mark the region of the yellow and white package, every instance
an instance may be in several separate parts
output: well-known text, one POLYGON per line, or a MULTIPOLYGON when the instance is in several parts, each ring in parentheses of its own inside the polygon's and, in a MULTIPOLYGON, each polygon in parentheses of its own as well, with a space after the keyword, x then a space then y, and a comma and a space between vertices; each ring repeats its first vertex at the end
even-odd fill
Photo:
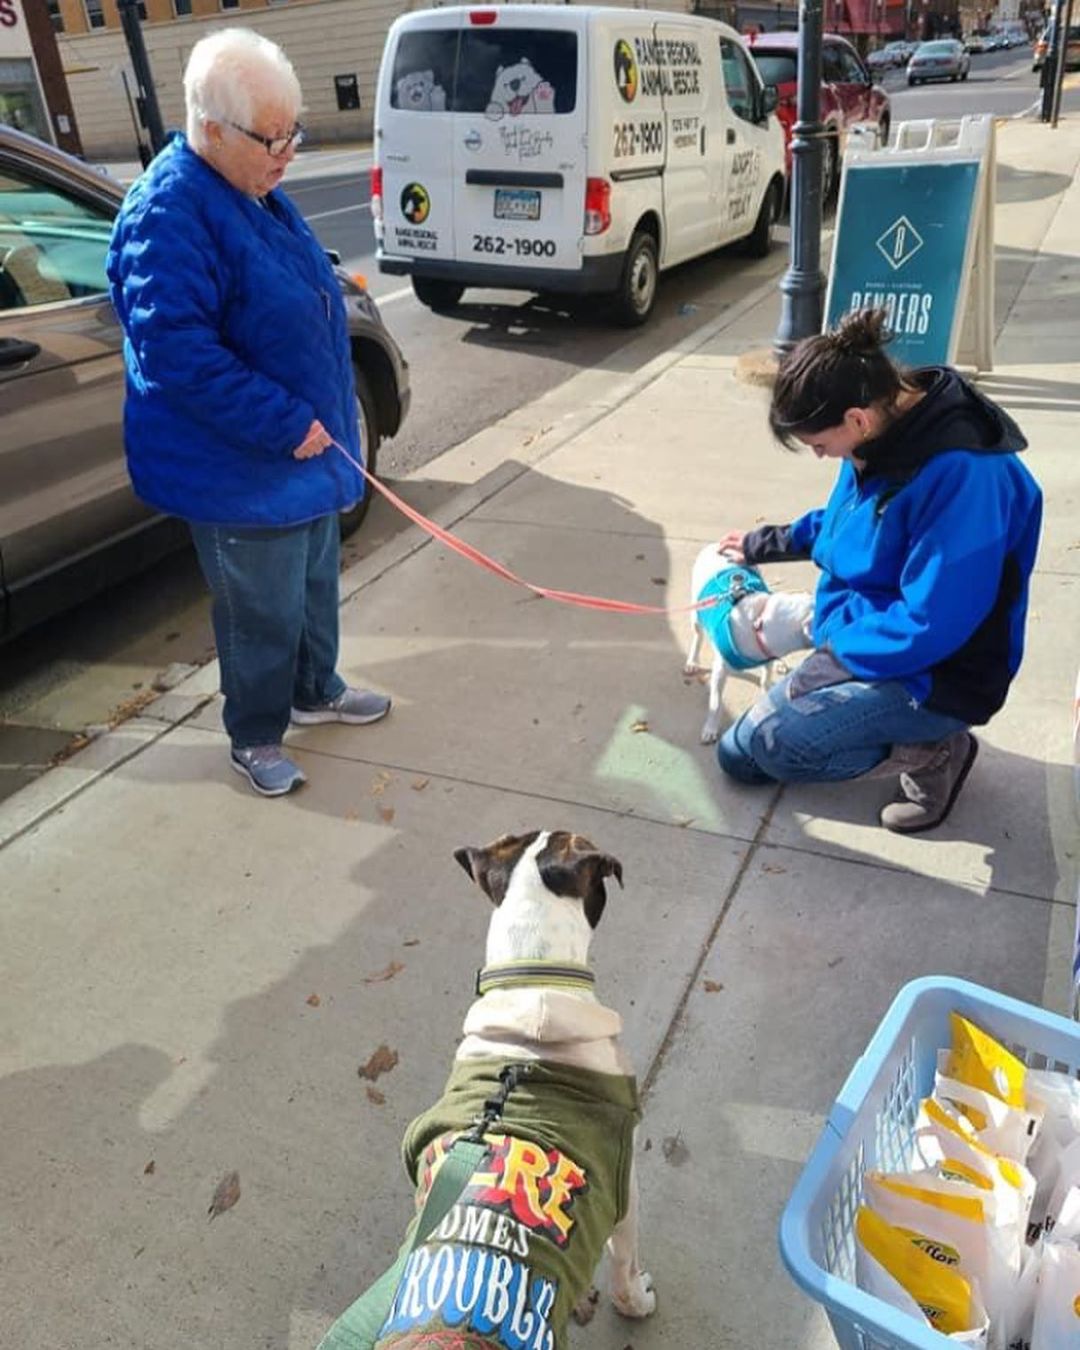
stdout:
POLYGON ((992 1192, 997 1199, 1001 1221, 1014 1221, 1020 1234, 1026 1233, 1036 1189, 1035 1179, 1025 1166, 994 1153, 980 1142, 974 1127, 969 1121, 933 1099, 925 1099, 921 1104, 915 1127, 913 1167, 927 1169, 944 1179, 963 1182, 992 1192))
POLYGON ((953 1044, 942 1072, 945 1076, 994 1095, 1011 1107, 1023 1108, 1027 1105, 1026 1084, 1027 1066, 994 1038, 954 1011, 949 1017, 953 1044))
POLYGON ((951 1061, 952 1051, 939 1051, 933 1095, 935 1099, 965 1117, 974 1125, 979 1141, 993 1152, 1024 1164, 1038 1135, 1042 1119, 1041 1109, 1035 1103, 1028 1107, 1011 1107, 995 1094, 950 1077, 946 1070, 951 1061))
POLYGON ((1061 1242, 1049 1239, 1044 1242, 1038 1273, 1033 1326, 1029 1350, 1080 1350, 1080 1250, 1070 1241, 1061 1242))
POLYGON ((1016 1285, 1021 1269, 1023 1241, 1014 1216, 1003 1215, 993 1193, 971 1185, 948 1181, 927 1172, 887 1174, 871 1172, 864 1176, 864 1196, 866 1203, 891 1225, 921 1234, 939 1244, 942 1255, 970 1281, 976 1282, 991 1321, 987 1350, 1003 1350, 1007 1346, 1016 1285))
POLYGON ((935 1243, 920 1234, 892 1226, 871 1209, 862 1206, 856 1216, 856 1281, 860 1288, 961 1344, 979 1350, 987 1350, 988 1319, 977 1288, 947 1260, 943 1260, 935 1243))
POLYGON ((1072 1154, 1068 1167, 1063 1167, 1066 1152, 1080 1137, 1080 1081, 1070 1075, 1048 1070, 1028 1070, 1026 1089, 1030 1106, 1043 1112, 1043 1123, 1026 1162, 1035 1177, 1037 1186, 1030 1222, 1036 1230, 1044 1224, 1055 1192, 1061 1197, 1063 1191, 1080 1182, 1077 1156, 1072 1154))

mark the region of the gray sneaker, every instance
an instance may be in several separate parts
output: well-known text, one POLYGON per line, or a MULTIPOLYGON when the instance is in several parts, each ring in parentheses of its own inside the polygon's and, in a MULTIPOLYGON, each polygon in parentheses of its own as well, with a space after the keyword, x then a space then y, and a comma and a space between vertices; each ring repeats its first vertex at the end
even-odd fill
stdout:
POLYGON ((387 696, 373 692, 349 687, 334 699, 327 703, 311 709, 299 709, 294 707, 291 712, 291 722, 295 725, 310 725, 335 722, 354 724, 367 724, 383 719, 391 709, 391 699, 387 696))
POLYGON ((939 750, 925 767, 915 772, 901 774, 898 793, 881 811, 880 823, 893 832, 911 834, 930 830, 943 823, 949 814, 974 763, 978 752, 978 741, 966 730, 955 733, 941 742, 939 750))
POLYGON ((276 744, 240 749, 233 748, 231 752, 231 763, 235 770, 246 777, 255 791, 264 796, 273 797, 288 794, 302 786, 307 780, 301 769, 285 755, 281 746, 276 744))

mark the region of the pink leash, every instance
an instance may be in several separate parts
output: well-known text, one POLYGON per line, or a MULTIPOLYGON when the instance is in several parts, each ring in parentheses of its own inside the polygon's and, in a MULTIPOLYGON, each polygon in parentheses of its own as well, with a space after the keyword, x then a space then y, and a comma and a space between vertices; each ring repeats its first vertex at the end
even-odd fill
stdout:
POLYGON ((509 569, 443 528, 413 508, 377 479, 338 442, 332 440, 333 445, 353 467, 359 471, 366 481, 407 518, 456 553, 484 569, 542 598, 589 609, 636 615, 658 615, 690 613, 714 607, 722 597, 714 596, 695 604, 673 608, 617 600, 540 586, 523 579, 509 569))

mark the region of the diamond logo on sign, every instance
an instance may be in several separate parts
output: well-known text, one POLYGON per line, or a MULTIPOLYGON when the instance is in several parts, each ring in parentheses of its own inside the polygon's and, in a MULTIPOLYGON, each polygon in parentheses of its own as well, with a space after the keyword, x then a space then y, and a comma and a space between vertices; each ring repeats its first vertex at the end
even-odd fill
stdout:
POLYGON ((898 270, 911 260, 923 246, 924 241, 906 216, 901 216, 876 240, 876 246, 893 270, 898 270))

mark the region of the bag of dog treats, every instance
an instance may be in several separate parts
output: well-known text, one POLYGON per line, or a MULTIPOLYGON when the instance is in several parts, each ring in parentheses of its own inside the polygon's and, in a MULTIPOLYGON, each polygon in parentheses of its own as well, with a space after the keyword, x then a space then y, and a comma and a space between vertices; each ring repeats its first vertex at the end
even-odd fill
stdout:
POLYGON ((1043 1246, 1038 1272, 1033 1325, 1029 1350, 1080 1350, 1080 1249, 1071 1241, 1060 1242, 1048 1237, 1043 1246))
POLYGON ((938 1057, 938 1068, 932 1097, 972 1122, 980 1143, 993 1152, 1018 1162, 1025 1163, 1041 1127, 1042 1115, 1038 1106, 1012 1108, 994 1094, 949 1076, 944 1070, 950 1061, 951 1051, 940 1051, 938 1057))
POLYGON ((864 1178, 865 1202, 890 1224, 922 1235, 940 1246, 940 1259, 948 1259, 968 1280, 976 1283, 990 1319, 988 1350, 1002 1350, 1007 1345, 1016 1286, 1022 1267, 1023 1236, 1014 1214, 1003 1214, 993 1192, 968 1184, 944 1179, 927 1172, 888 1174, 870 1172, 864 1178))
POLYGON ((996 1040, 954 1011, 950 1016, 952 1043, 943 1071, 944 1075, 996 1096, 1013 1108, 1024 1108, 1027 1103, 1025 1085, 1028 1071, 1026 1065, 996 1040))
POLYGON ((1028 1157, 1028 1165, 1037 1180, 1036 1193, 1030 1218, 1029 1237, 1033 1237, 1045 1223, 1056 1192, 1058 1209, 1064 1193, 1074 1184, 1080 1184, 1080 1155, 1072 1155, 1068 1167, 1064 1166, 1066 1153, 1080 1137, 1080 1081, 1067 1074, 1046 1070, 1029 1070, 1027 1080, 1028 1101, 1034 1107, 1042 1110, 1043 1122, 1028 1157))
POLYGON ((913 1167, 926 1169, 946 1180, 960 1181, 994 1193, 1002 1222, 1014 1222, 1020 1234, 1027 1231, 1030 1212, 1036 1189, 1035 1177, 1022 1165, 994 1153, 979 1141, 975 1128, 966 1118, 955 1113, 933 1099, 925 1099, 921 1104, 915 1127, 913 1167))
POLYGON ((957 1270, 954 1262, 942 1256, 937 1245, 919 1233, 894 1227, 865 1205, 856 1215, 856 1280, 860 1288, 965 1346, 986 1350, 988 1319, 977 1288, 957 1270))

